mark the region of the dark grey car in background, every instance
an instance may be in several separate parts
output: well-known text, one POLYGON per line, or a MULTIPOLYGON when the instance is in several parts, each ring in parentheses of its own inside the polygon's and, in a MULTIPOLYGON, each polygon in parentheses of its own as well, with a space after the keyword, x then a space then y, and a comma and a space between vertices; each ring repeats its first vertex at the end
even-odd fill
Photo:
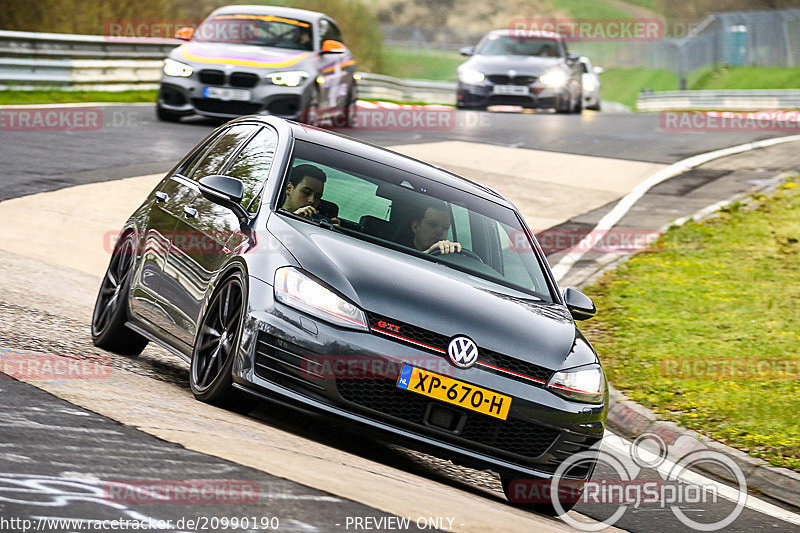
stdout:
MULTIPOLYGON (((190 386, 197 399, 246 412, 254 397, 313 411, 387 439, 467 465, 499 473, 506 493, 518 478, 549 483, 560 464, 574 454, 590 450, 603 436, 608 400, 607 385, 597 355, 574 324, 596 312, 590 299, 574 289, 559 290, 537 241, 514 206, 495 191, 425 163, 330 132, 271 117, 245 117, 220 127, 171 170, 124 225, 98 296, 92 321, 93 342, 106 350, 137 356, 151 340, 190 361, 190 386), (424 253, 417 244, 421 225, 432 212, 445 219, 436 230, 463 248, 457 253, 424 253), (310 218, 287 208, 295 190, 322 193, 308 203, 319 212, 310 218), (286 181, 294 175, 305 176, 300 183, 286 181)), ((582 485, 595 468, 591 461, 568 471, 567 478, 582 485)), ((550 501, 531 504, 538 511, 555 513, 550 501)))
POLYGON ((460 53, 471 58, 458 67, 457 108, 483 109, 495 105, 510 105, 528 108, 552 108, 561 113, 580 113, 582 109, 582 95, 581 68, 578 57, 568 52, 566 42, 560 34, 544 31, 532 31, 521 34, 507 29, 493 31, 484 36, 476 46, 463 48, 460 53))
POLYGON ((269 114, 316 124, 320 118, 334 115, 345 118, 336 123, 352 124, 357 96, 355 61, 343 43, 342 35, 335 21, 321 13, 288 8, 238 5, 217 9, 194 31, 186 27, 177 33, 189 41, 173 50, 165 60, 157 102, 157 113, 161 120, 174 121, 183 116, 195 114, 213 117, 231 118, 251 114, 269 114))

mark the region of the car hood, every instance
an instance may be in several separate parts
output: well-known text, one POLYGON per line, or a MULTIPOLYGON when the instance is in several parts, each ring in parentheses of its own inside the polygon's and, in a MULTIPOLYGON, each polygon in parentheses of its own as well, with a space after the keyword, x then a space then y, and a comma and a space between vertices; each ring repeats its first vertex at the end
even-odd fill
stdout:
POLYGON ((433 331, 446 336, 467 335, 481 347, 513 356, 552 369, 572 367, 597 361, 596 355, 578 332, 566 307, 560 304, 540 302, 529 296, 473 277, 445 266, 306 223, 278 216, 271 216, 267 227, 293 254, 302 268, 327 283, 367 311, 433 331))
POLYGON ((230 43, 197 43, 191 42, 182 45, 171 52, 170 57, 176 60, 210 68, 221 65, 232 65, 237 67, 274 69, 289 68, 298 68, 310 60, 316 59, 315 52, 291 50, 279 48, 230 43))
POLYGON ((554 68, 565 65, 563 58, 547 58, 532 56, 474 56, 462 65, 462 68, 468 68, 476 70, 484 74, 507 74, 509 70, 515 70, 517 74, 538 76, 554 68))

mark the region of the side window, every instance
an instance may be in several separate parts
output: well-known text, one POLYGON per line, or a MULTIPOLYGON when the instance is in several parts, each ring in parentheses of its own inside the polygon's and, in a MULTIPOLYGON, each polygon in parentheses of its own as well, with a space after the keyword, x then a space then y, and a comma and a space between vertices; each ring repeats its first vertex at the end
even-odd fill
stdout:
POLYGON ((219 173, 229 156, 235 151, 238 146, 248 138, 255 130, 259 126, 249 125, 238 125, 232 127, 219 135, 218 140, 205 154, 203 158, 195 168, 191 176, 192 181, 197 181, 207 176, 219 173))
POLYGON ((246 145, 226 172, 228 176, 236 178, 242 181, 244 185, 244 193, 242 203, 251 213, 258 209, 258 202, 253 202, 267 180, 274 157, 278 139, 277 132, 269 127, 264 127, 246 145))
POLYGON ((588 73, 589 71, 587 63, 583 61, 580 62, 581 68, 581 72, 584 73, 588 73))
POLYGON ((336 25, 326 19, 322 19, 319 23, 321 39, 321 43, 327 40, 335 40, 343 43, 342 37, 340 32, 336 25))

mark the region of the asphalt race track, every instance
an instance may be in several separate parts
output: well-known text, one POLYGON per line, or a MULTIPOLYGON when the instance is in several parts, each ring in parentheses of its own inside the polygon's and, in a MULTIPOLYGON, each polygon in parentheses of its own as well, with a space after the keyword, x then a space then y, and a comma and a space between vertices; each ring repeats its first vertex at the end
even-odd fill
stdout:
MULTIPOLYGON (((5 408, 0 415, 0 517, 44 518, 170 520, 169 531, 195 531, 179 519, 218 517, 273 517, 278 521, 239 530, 323 531, 398 530, 403 517, 413 517, 407 530, 498 531, 571 531, 562 521, 536 515, 508 506, 494 477, 333 428, 314 418, 294 415, 266 405, 247 418, 195 402, 188 389, 187 364, 161 349, 150 347, 136 360, 113 356, 92 347, 88 332, 89 313, 108 253, 97 244, 103 233, 118 226, 165 171, 220 123, 194 117, 179 124, 158 123, 152 105, 102 106, 103 128, 81 132, 0 131, 0 358, 25 352, 102 360, 112 371, 104 380, 20 381, 2 375, 0 397, 5 408), (128 480, 193 480, 234 480, 256 494, 253 499, 195 505, 104 499, 109 483, 128 480)), ((658 115, 584 112, 582 116, 527 113, 457 111, 454 128, 443 131, 350 131, 352 136, 415 156, 490 184, 514 200, 534 228, 589 228, 638 183, 667 165, 701 153, 771 137, 769 133, 685 133, 660 131, 658 115)), ((630 228, 654 228, 736 194, 773 183, 784 171, 800 169, 794 143, 714 162, 667 181, 647 193, 620 223, 630 228)), ((774 502, 748 505, 725 531, 800 531, 800 517, 774 502)), ((628 510, 615 526, 628 531, 687 531, 668 507, 647 503, 628 510)), ((733 510, 733 502, 723 498, 684 507, 687 516, 704 523, 722 519, 733 510)), ((607 505, 580 504, 569 516, 575 520, 604 519, 612 514, 607 505)), ((617 474, 601 463, 594 478, 615 479, 617 474)), ((636 478, 658 480, 659 473, 645 468, 636 478)), ((0 524, 0 531, 21 531, 20 524, 0 524)), ((220 523, 205 530, 226 530, 220 523)))

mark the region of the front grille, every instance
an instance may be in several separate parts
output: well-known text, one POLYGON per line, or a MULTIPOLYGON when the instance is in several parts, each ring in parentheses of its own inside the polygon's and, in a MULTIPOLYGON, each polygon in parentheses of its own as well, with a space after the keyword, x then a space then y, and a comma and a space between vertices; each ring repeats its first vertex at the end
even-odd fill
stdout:
POLYGON ((204 98, 196 98, 192 99, 193 105, 200 111, 230 115, 245 115, 254 114, 260 111, 262 107, 261 104, 255 103, 245 102, 225 101, 216 99, 204 98))
POLYGON ((256 350, 254 371, 256 375, 266 380, 292 388, 308 389, 320 391, 324 390, 322 383, 323 376, 317 372, 319 356, 292 343, 275 337, 264 332, 259 332, 256 350))
MULTIPOLYGON (((420 347, 429 347, 434 352, 440 355, 445 355, 450 338, 423 328, 378 315, 370 313, 368 319, 370 327, 379 330, 393 339, 420 347), (399 331, 387 330, 385 326, 381 327, 381 323, 397 327, 399 331), (415 343, 423 344, 425 346, 419 346, 415 343)), ((520 374, 545 382, 551 377, 553 371, 544 367, 493 351, 479 347, 479 355, 478 362, 482 363, 520 374)), ((501 374, 511 378, 520 379, 527 383, 531 382, 506 373, 500 372, 501 374)), ((481 368, 491 371, 496 371, 485 366, 481 368)))
POLYGON ((252 88, 256 86, 259 81, 259 77, 255 74, 251 73, 239 72, 235 72, 230 75, 229 81, 230 85, 234 87, 247 88, 252 88))
POLYGON ((422 428, 427 405, 432 402, 467 414, 467 419, 464 427, 459 435, 443 435, 438 437, 466 447, 482 446, 495 449, 527 459, 534 459, 544 454, 559 436, 559 431, 529 422, 511 419, 503 421, 428 399, 419 395, 396 388, 394 380, 361 379, 357 380, 337 380, 337 387, 342 398, 382 418, 388 417, 422 428))
POLYGON ((450 340, 449 337, 406 323, 397 321, 390 318, 370 313, 368 316, 369 326, 389 334, 392 334, 394 339, 399 340, 398 336, 408 340, 411 344, 420 343, 434 349, 433 351, 446 352, 447 346, 450 340), (384 322, 396 326, 399 331, 395 331, 394 328, 387 330, 385 326, 379 325, 384 322))
POLYGON ((546 383, 552 375, 553 371, 544 367, 523 361, 497 352, 481 349, 479 357, 479 362, 499 367, 503 369, 522 374, 535 379, 546 383))
POLYGON ((225 72, 218 70, 205 69, 200 71, 198 75, 201 83, 209 85, 216 85, 221 86, 225 84, 225 72))
MULTIPOLYGON (((547 462, 550 470, 555 471, 560 464, 568 458, 575 454, 591 450, 601 439, 586 436, 568 432, 564 432, 554 448, 549 453, 550 457, 547 462)), ((585 477, 589 472, 591 465, 581 461, 578 465, 570 469, 567 473, 569 476, 580 477, 585 477)))
POLYGON ((507 75, 488 75, 487 78, 490 82, 500 85, 531 85, 537 80, 537 76, 529 76, 525 75, 512 77, 507 75))

